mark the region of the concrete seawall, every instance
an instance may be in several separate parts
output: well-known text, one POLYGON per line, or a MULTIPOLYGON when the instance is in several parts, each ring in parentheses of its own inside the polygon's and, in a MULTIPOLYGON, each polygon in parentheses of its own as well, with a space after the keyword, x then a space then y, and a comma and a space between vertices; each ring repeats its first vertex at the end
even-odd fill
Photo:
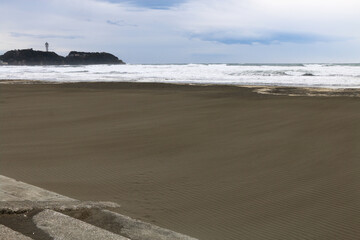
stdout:
POLYGON ((120 207, 118 204, 109 202, 85 202, 74 199, 31 185, 0 175, 0 239, 4 240, 17 239, 23 240, 74 239, 84 239, 91 240, 95 239, 144 240, 196 240, 196 239, 182 234, 147 223, 110 211, 111 208, 116 208, 120 207))

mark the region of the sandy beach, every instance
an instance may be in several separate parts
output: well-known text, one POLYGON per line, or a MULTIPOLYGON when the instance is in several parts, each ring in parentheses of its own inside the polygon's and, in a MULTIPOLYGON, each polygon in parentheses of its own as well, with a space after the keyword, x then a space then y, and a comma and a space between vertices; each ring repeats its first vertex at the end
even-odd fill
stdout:
POLYGON ((189 86, 158 84, 117 83, 72 83, 66 84, 0 84, 0 174, 81 200, 112 201, 121 205, 120 213, 204 240, 279 239, 360 239, 360 98, 347 96, 329 97, 280 96, 256 94, 253 89, 227 86, 189 86))

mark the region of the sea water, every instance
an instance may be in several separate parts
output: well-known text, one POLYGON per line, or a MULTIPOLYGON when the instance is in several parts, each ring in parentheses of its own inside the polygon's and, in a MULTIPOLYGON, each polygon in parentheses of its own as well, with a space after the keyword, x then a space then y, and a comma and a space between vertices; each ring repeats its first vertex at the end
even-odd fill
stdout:
POLYGON ((0 66, 0 80, 29 80, 57 82, 151 82, 185 84, 209 84, 232 85, 250 85, 312 87, 337 88, 360 88, 360 64, 187 64, 141 65, 128 64, 124 65, 97 65, 75 66, 0 66))

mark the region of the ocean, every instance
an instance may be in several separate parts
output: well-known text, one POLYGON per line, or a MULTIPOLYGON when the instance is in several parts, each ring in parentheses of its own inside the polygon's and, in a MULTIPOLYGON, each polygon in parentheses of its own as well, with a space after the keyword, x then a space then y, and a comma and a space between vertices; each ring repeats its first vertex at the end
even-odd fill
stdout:
POLYGON ((30 80, 54 82, 58 83, 65 82, 151 82, 185 84, 207 84, 226 85, 279 86, 306 87, 333 88, 360 88, 360 64, 174 64, 152 65, 143 65, 127 64, 125 65, 97 65, 73 66, 0 66, 0 80, 30 80))

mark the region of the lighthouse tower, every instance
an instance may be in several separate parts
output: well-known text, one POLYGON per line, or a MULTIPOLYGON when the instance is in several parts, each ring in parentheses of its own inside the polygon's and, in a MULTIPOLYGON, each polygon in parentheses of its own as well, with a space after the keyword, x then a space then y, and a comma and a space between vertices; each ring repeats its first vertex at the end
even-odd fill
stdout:
POLYGON ((45 44, 46 52, 48 52, 49 44, 47 41, 45 44))

